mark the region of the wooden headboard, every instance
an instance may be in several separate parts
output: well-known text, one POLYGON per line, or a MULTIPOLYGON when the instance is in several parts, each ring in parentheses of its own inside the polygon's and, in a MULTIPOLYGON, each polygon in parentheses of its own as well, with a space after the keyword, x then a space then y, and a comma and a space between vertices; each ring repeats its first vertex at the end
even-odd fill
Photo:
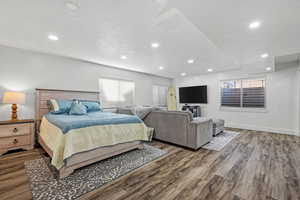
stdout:
POLYGON ((71 100, 75 99, 90 100, 99 100, 99 92, 87 91, 81 91, 67 90, 47 89, 36 89, 36 111, 35 109, 36 116, 35 114, 36 126, 37 130, 39 130, 39 128, 40 122, 43 116, 49 112, 49 109, 47 104, 47 100, 54 99, 60 99, 71 100))

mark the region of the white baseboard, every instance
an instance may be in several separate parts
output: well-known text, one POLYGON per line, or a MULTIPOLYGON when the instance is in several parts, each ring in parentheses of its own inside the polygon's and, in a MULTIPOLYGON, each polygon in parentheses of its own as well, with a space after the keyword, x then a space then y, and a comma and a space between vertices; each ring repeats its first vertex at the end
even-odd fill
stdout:
POLYGON ((269 132, 276 133, 291 135, 300 136, 300 134, 299 130, 283 129, 276 128, 264 127, 249 125, 241 124, 229 123, 225 123, 226 127, 230 127, 235 128, 245 129, 259 131, 269 132))

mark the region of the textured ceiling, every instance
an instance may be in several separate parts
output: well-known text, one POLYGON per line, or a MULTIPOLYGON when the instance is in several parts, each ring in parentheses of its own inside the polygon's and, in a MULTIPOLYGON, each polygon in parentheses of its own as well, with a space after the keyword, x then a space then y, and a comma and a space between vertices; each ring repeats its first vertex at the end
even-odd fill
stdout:
POLYGON ((178 77, 183 72, 192 75, 206 73, 208 68, 212 68, 216 72, 242 68, 247 71, 257 73, 265 71, 266 67, 274 67, 274 57, 278 56, 300 52, 300 0, 245 0, 229 0, 225 1, 215 0, 151 0, 73 0, 73 2, 80 7, 76 10, 71 10, 66 7, 66 1, 60 0, 5 0, 0 2, 0 44, 55 54, 72 57, 107 65, 169 77, 178 77), (254 20, 262 21, 261 27, 256 30, 250 30, 247 25, 254 20), (55 34, 59 37, 59 41, 51 41, 47 39, 48 34, 55 34), (266 59, 259 58, 261 54, 267 52, 270 56, 266 59), (155 49, 150 47, 153 42, 159 43, 160 47, 155 49), (192 58, 196 61, 192 64, 188 64, 187 60, 192 58), (127 60, 119 59, 121 55, 127 55, 127 60), (159 66, 164 66, 164 70, 159 70, 159 66))

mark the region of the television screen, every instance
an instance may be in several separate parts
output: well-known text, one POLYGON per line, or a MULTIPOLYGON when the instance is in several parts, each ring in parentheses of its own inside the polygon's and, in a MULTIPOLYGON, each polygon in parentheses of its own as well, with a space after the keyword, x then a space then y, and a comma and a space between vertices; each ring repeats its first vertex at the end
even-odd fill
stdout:
POLYGON ((179 88, 179 99, 180 103, 207 103, 207 87, 206 85, 204 86, 199 86, 187 87, 183 87, 179 88))

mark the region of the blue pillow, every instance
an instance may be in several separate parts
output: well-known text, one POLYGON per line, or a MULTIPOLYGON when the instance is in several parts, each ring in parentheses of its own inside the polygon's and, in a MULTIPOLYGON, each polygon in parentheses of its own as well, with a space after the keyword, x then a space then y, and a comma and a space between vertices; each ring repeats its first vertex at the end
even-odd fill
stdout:
POLYGON ((79 100, 79 102, 83 104, 85 107, 86 105, 87 111, 88 112, 102 111, 102 109, 99 101, 93 101, 83 100, 79 100))
POLYGON ((51 113, 55 114, 59 114, 68 113, 70 109, 72 104, 72 100, 63 100, 51 99, 50 98, 49 103, 53 111, 51 113))
POLYGON ((75 101, 73 101, 73 102, 70 109, 69 114, 72 115, 83 115, 87 114, 87 110, 86 106, 85 106, 82 104, 75 101))

